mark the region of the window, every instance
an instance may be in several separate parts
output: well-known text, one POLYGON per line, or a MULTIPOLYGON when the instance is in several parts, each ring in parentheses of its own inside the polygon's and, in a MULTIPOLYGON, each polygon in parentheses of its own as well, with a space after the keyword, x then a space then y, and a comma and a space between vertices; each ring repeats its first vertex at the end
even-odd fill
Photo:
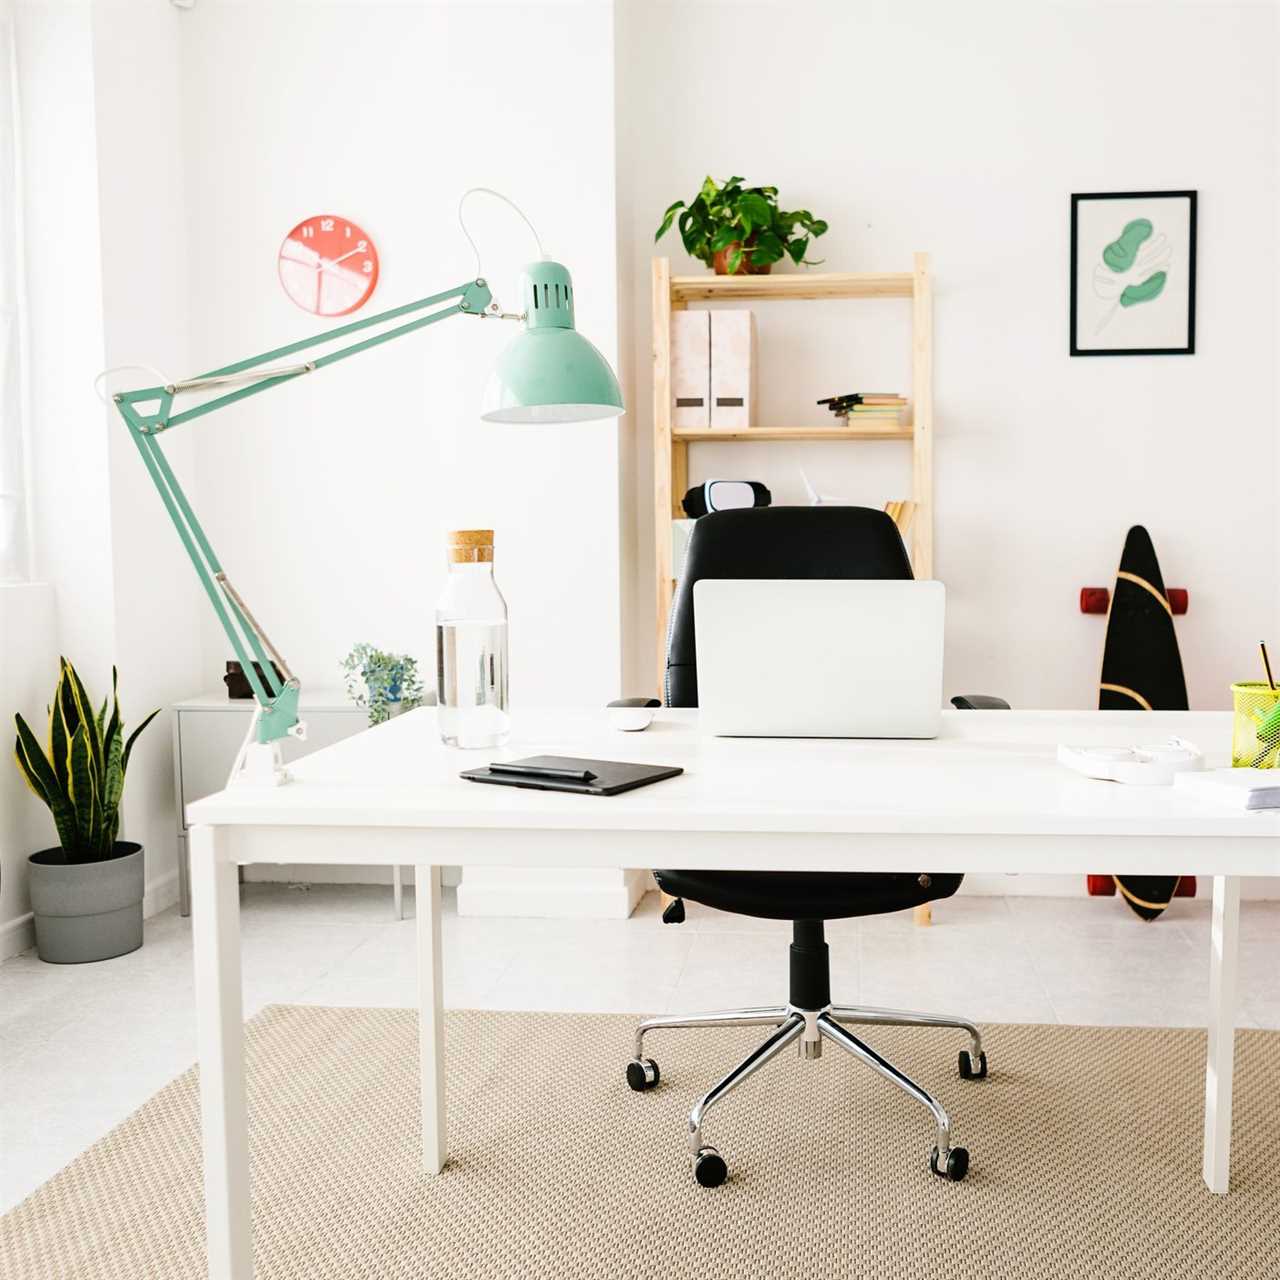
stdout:
POLYGON ((20 237, 21 225, 19 174, 17 88, 14 41, 14 17, 12 0, 0 0, 0 582, 25 580, 29 575, 28 522, 25 498, 24 427, 23 326, 20 237))

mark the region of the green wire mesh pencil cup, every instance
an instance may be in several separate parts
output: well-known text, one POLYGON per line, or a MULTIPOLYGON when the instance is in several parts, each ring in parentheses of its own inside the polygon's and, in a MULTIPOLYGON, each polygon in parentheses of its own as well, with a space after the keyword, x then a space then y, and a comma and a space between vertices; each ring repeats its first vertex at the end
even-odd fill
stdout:
POLYGON ((1237 767, 1275 768, 1280 760, 1280 688, 1273 689, 1264 681, 1246 681, 1232 683, 1234 717, 1233 722, 1232 765, 1237 767))

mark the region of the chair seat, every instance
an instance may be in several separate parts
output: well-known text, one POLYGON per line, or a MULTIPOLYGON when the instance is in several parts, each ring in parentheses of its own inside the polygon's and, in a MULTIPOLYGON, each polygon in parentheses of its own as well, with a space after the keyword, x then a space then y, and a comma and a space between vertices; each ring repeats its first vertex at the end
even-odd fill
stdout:
POLYGON ((959 874, 782 872, 655 870, 655 878, 664 892, 721 910, 763 918, 790 920, 828 920, 894 912, 954 895, 963 877, 959 874))

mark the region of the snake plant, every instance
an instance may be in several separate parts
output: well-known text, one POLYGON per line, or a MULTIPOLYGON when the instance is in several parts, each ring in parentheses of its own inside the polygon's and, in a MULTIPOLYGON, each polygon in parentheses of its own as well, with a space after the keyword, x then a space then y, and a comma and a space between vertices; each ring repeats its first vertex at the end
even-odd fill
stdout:
POLYGON ((60 673, 49 715, 47 748, 42 746, 22 716, 16 715, 15 759, 29 786, 51 811, 67 863, 86 863, 110 859, 117 840, 120 806, 130 754, 137 738, 159 711, 153 711, 126 739, 117 696, 117 673, 113 667, 110 718, 106 698, 95 715, 87 691, 71 663, 60 657, 60 673))

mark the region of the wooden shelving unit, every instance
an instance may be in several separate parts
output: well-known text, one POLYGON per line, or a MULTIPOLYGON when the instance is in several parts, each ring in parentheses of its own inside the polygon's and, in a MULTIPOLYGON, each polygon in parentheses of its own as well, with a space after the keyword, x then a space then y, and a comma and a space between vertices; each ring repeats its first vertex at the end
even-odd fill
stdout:
POLYGON ((791 427, 767 428, 753 428, 740 430, 672 429, 671 436, 673 441, 687 444, 700 441, 725 441, 761 440, 772 441, 891 440, 911 440, 914 434, 912 425, 871 428, 791 427))
POLYGON ((933 529, 932 406, 932 304, 928 254, 916 252, 911 272, 767 275, 763 276, 671 276, 669 259, 653 259, 652 288, 654 371, 654 494, 657 610, 656 631, 658 687, 661 691, 665 676, 665 647, 674 586, 671 521, 684 516, 679 504, 688 486, 688 446, 701 441, 828 441, 909 440, 912 451, 912 502, 916 503, 910 531, 913 568, 917 578, 932 578, 933 529), (673 311, 686 309, 691 302, 860 299, 901 298, 911 303, 911 424, 865 428, 801 426, 752 428, 745 430, 676 430, 672 429, 671 350, 670 318, 673 311))

